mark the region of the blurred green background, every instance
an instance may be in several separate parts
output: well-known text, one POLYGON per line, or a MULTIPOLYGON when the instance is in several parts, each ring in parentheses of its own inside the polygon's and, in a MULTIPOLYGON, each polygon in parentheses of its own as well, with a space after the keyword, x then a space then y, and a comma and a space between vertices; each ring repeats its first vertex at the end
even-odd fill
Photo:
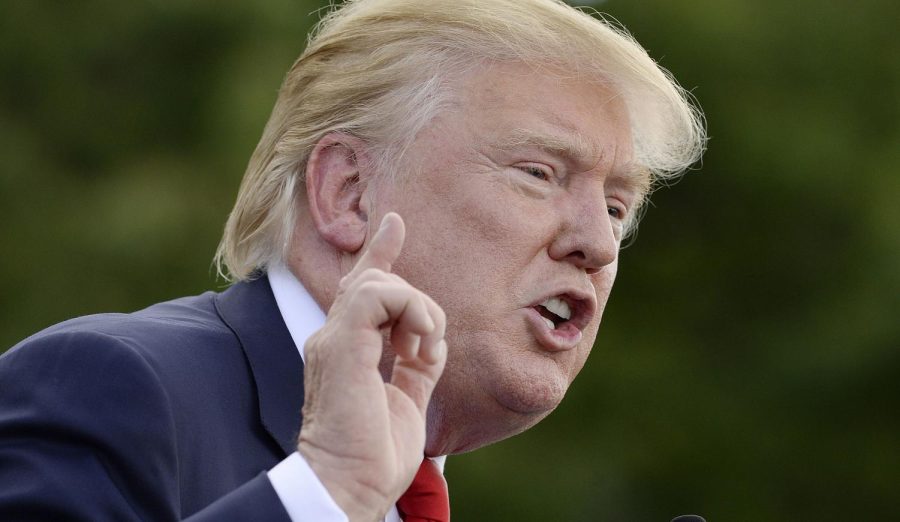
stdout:
MULTIPOLYGON (((675 187, 658 191, 635 244, 624 250, 619 279, 593 355, 561 408, 543 423, 520 437, 448 461, 454 520, 668 521, 673 515, 698 511, 712 522, 765 521, 900 520, 900 61, 899 4, 893 0, 860 0, 856 2, 699 0, 691 2, 610 0, 597 7, 619 19, 701 101, 712 137, 704 164, 675 187)), ((70 2, 11 0, 0 3, 0 275, 0 351, 40 328, 70 317, 100 311, 131 311, 160 300, 222 287, 209 264, 245 165, 271 109, 281 77, 302 49, 313 12, 326 2, 266 0, 245 3, 93 0, 70 2)))

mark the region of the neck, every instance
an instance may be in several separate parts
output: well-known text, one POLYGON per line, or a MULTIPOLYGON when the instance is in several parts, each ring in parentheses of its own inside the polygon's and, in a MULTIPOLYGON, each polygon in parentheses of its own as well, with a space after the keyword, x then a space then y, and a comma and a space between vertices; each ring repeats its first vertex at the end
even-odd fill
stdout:
POLYGON ((340 252, 320 237, 310 219, 308 223, 300 219, 295 227, 290 248, 285 263, 292 273, 304 286, 323 311, 328 312, 336 296, 340 280, 352 267, 352 261, 346 253, 340 252))

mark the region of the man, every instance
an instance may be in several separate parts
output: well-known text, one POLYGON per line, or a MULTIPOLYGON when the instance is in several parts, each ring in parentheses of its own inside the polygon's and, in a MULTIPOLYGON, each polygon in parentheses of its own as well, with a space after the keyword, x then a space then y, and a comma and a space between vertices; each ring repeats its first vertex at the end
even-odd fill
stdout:
POLYGON ((702 123, 680 88, 629 38, 607 24, 552 0, 358 0, 330 13, 286 77, 268 125, 248 167, 216 259, 236 283, 229 290, 163 303, 133 314, 92 316, 63 323, 23 341, 0 360, 0 518, 8 520, 400 520, 447 520, 446 499, 437 514, 414 512, 430 503, 415 495, 422 484, 442 487, 437 471, 445 455, 475 449, 519 433, 540 421, 558 405, 589 354, 616 273, 618 253, 654 181, 678 173, 696 160, 703 146, 702 123))

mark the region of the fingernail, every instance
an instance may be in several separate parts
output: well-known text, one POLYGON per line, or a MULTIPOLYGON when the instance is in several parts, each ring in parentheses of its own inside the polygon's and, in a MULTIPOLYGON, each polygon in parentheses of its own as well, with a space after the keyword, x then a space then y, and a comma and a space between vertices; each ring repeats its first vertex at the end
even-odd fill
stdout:
POLYGON ((421 337, 417 335, 414 335, 411 344, 410 348, 409 355, 410 360, 417 358, 419 355, 421 344, 421 337))

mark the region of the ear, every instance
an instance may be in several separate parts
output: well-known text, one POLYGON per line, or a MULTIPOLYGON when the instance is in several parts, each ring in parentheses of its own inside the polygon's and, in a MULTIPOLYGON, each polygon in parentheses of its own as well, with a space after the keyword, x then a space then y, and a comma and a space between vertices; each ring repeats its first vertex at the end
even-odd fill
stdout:
POLYGON ((311 215, 320 236, 335 248, 348 253, 356 252, 364 244, 368 221, 368 205, 364 197, 370 177, 370 163, 365 142, 357 137, 344 133, 333 132, 326 135, 317 142, 307 163, 306 172, 306 185, 311 215))

